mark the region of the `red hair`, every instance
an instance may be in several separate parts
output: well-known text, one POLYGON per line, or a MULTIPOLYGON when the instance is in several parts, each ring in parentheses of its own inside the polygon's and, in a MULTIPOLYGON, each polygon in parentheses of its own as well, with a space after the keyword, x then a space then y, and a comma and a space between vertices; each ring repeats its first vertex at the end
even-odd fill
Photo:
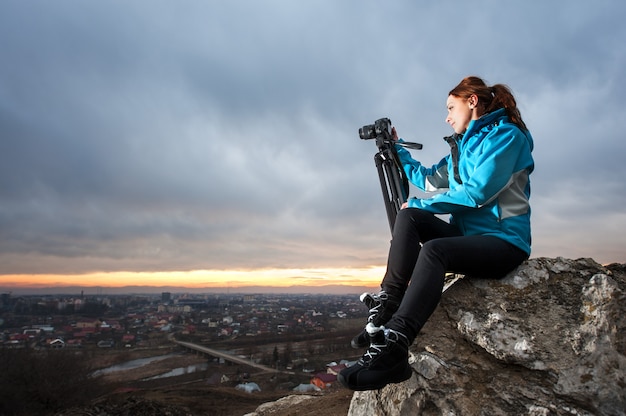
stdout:
POLYGON ((507 115, 512 123, 516 124, 521 130, 527 130, 526 126, 517 107, 516 101, 508 86, 501 84, 496 84, 492 86, 488 86, 481 78, 474 76, 468 76, 449 92, 450 95, 467 100, 473 95, 478 96, 478 105, 484 109, 485 113, 489 113, 498 109, 504 108, 507 115))

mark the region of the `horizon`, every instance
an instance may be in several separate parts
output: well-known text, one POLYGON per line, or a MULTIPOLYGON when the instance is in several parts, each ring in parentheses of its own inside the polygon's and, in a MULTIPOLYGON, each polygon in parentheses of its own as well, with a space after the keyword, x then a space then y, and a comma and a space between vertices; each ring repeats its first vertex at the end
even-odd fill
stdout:
MULTIPOLYGON (((374 291, 379 288, 385 271, 384 266, 373 266, 368 268, 352 269, 347 268, 327 269, 277 269, 244 271, 240 270, 224 270, 220 271, 208 270, 180 272, 108 272, 65 275, 0 275, 0 293, 10 293, 14 295, 75 295, 96 296, 133 294, 142 295, 170 292, 174 294, 238 294, 359 294, 365 291, 374 291), (189 283, 173 283, 186 276, 189 283), (32 279, 27 281, 18 280, 26 276, 32 279), (85 284, 85 280, 96 283, 85 284), (115 281, 119 284, 110 284, 115 281)), ((604 265, 620 262, 599 263, 594 259, 598 263, 604 265)))
POLYGON ((188 293, 231 292, 295 293, 296 289, 307 293, 325 293, 329 292, 360 293, 365 288, 374 288, 379 285, 385 270, 380 265, 365 268, 286 269, 240 270, 202 270, 182 272, 177 271, 165 272, 107 272, 64 275, 55 274, 45 275, 0 275, 0 292, 29 293, 63 291, 67 288, 104 292, 119 293, 130 290, 146 293, 158 293, 162 291, 175 291, 188 293))
POLYGON ((191 288, 179 286, 144 286, 136 285, 109 287, 83 286, 28 287, 16 287, 7 289, 0 286, 0 294, 8 293, 12 296, 92 296, 135 296, 150 295, 155 296, 168 291, 173 295, 182 295, 186 294, 199 295, 236 295, 240 294, 279 295, 359 295, 364 292, 376 291, 376 286, 334 285, 329 284, 322 286, 311 286, 295 285, 286 287, 272 286, 242 286, 234 288, 224 287, 191 288))

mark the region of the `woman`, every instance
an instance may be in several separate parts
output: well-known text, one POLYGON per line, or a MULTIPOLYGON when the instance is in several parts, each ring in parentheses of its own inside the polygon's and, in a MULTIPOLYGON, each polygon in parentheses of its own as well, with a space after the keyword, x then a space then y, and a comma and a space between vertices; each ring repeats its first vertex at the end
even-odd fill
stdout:
POLYGON ((522 119, 514 98, 507 86, 500 84, 489 86, 480 78, 472 76, 462 80, 448 95, 446 121, 454 130, 454 135, 446 139, 451 147, 451 153, 429 169, 413 158, 401 145, 396 147, 403 168, 411 182, 424 191, 445 190, 427 199, 410 199, 396 217, 386 271, 379 294, 364 294, 361 299, 371 310, 366 329, 352 341, 354 347, 370 346, 356 364, 341 371, 339 378, 343 385, 354 390, 371 390, 409 379, 412 373, 408 360, 408 348, 440 301, 446 272, 493 278, 503 277, 529 257, 531 244, 529 199, 530 193, 529 175, 535 167, 532 156, 533 140, 522 119), (438 218, 435 214, 450 214, 450 223, 438 218))

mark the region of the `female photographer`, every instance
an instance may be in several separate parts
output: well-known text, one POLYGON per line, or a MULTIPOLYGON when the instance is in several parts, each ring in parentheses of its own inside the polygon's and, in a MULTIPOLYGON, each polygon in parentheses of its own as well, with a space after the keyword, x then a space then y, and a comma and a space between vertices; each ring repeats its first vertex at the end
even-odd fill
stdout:
POLYGON ((408 200, 397 215, 385 273, 379 294, 364 294, 361 298, 371 310, 366 329, 352 341, 353 347, 369 347, 356 364, 343 370, 338 377, 343 385, 354 390, 371 390, 409 379, 412 373, 408 360, 408 349, 440 301, 446 272, 450 272, 485 278, 499 278, 516 268, 529 256, 531 243, 529 198, 530 194, 529 176, 534 167, 532 155, 533 140, 522 119, 510 89, 501 83, 489 87, 481 78, 472 76, 464 79, 449 92, 446 105, 448 113, 446 121, 455 132, 447 140, 451 147, 451 153, 431 167, 426 167, 412 157, 402 146, 395 146, 403 168, 411 182, 424 191, 440 191, 429 198, 408 200), (437 214, 450 214, 449 222, 440 219, 437 214))

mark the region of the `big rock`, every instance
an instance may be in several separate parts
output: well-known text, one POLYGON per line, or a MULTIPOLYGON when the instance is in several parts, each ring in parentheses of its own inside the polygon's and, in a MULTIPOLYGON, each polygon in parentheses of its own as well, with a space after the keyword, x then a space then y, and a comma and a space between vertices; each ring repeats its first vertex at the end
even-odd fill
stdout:
POLYGON ((591 259, 533 258, 502 279, 493 280, 465 276, 444 293, 440 305, 410 348, 410 361, 415 374, 404 383, 392 384, 380 390, 354 393, 348 416, 380 415, 626 415, 626 265, 602 266, 591 259))

